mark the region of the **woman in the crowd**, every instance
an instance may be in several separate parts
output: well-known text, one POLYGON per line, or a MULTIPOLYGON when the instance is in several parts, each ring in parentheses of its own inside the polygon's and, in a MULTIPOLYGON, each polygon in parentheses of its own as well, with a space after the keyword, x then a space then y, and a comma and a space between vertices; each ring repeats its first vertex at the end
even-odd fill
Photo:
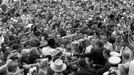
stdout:
POLYGON ((120 75, 128 75, 129 69, 130 64, 133 58, 133 52, 128 48, 124 50, 122 54, 122 62, 119 66, 120 75))

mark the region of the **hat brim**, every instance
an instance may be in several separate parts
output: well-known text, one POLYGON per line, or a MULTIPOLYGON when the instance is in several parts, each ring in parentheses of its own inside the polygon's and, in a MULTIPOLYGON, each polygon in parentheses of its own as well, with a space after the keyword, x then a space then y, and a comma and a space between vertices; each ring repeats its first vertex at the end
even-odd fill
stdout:
POLYGON ((121 56, 120 53, 112 51, 113 52, 110 52, 111 57, 112 56, 115 56, 120 57, 121 56))
POLYGON ((63 64, 63 65, 60 70, 57 70, 56 67, 54 63, 51 63, 50 67, 53 71, 57 72, 61 72, 65 70, 67 66, 65 65, 67 64, 63 64))

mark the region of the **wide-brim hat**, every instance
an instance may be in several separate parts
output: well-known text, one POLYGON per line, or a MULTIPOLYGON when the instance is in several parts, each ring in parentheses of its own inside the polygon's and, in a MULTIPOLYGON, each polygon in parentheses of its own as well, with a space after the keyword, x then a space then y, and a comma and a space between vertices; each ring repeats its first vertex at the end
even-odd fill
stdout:
POLYGON ((110 64, 115 65, 119 64, 121 62, 121 58, 120 58, 116 56, 113 56, 108 59, 108 60, 110 64))
POLYGON ((56 61, 52 63, 51 64, 50 66, 52 70, 56 72, 60 72, 64 71, 67 67, 65 63, 62 63, 64 62, 60 59, 56 59, 58 60, 54 60, 56 61))

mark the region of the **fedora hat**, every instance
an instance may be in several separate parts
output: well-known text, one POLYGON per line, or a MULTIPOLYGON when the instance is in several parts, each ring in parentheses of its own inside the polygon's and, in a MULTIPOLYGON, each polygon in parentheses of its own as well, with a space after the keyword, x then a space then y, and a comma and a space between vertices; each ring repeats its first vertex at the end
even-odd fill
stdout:
POLYGON ((67 66, 65 65, 67 64, 63 63, 64 62, 60 59, 56 59, 58 60, 54 60, 56 61, 52 63, 51 64, 50 66, 53 71, 57 72, 61 72, 65 70, 67 66))

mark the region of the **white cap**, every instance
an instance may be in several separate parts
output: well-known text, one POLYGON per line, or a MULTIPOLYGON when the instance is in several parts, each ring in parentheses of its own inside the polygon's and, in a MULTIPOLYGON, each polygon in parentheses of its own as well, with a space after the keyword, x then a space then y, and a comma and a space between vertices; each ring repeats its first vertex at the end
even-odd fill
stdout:
POLYGON ((113 56, 108 59, 109 63, 110 63, 114 65, 118 64, 122 61, 121 60, 119 57, 113 56))

